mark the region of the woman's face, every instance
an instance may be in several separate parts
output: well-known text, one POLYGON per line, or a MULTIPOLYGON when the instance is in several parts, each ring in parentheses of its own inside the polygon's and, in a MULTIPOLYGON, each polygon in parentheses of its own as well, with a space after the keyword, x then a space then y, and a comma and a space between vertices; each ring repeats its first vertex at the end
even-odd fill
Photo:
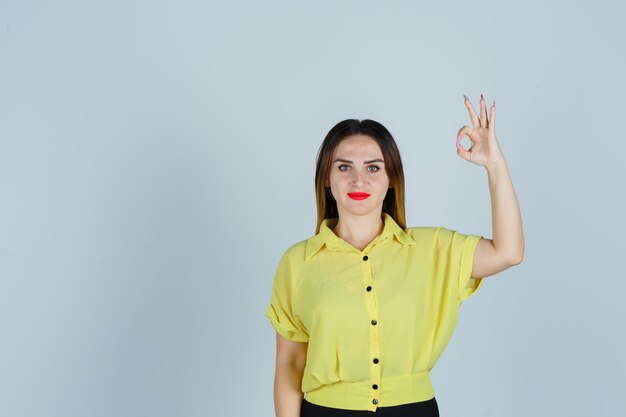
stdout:
POLYGON ((337 203, 338 212, 340 217, 347 215, 365 215, 373 211, 381 213, 383 202, 389 187, 389 180, 385 168, 382 151, 377 143, 370 136, 360 135, 353 135, 347 137, 338 144, 334 151, 328 184, 337 203))

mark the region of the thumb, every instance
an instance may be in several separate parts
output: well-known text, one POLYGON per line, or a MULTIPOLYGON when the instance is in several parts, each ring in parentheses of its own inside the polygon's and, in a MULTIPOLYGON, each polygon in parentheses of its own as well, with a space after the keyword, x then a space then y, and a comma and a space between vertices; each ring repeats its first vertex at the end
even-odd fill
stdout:
POLYGON ((457 154, 463 158, 464 159, 468 161, 471 159, 471 153, 463 147, 463 145, 459 143, 458 142, 456 146, 457 148, 457 154))
POLYGON ((461 143, 461 141, 465 135, 466 134, 470 132, 471 132, 471 128, 469 126, 465 126, 459 130, 456 143, 457 154, 466 160, 470 160, 471 156, 471 154, 469 151, 465 149, 461 143))

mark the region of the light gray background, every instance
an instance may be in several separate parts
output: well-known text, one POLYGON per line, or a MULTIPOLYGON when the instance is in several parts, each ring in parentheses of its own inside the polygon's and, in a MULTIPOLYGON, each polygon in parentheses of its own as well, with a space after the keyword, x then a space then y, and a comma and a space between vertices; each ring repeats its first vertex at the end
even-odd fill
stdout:
POLYGON ((270 301, 272 277, 280 256, 289 245, 312 236, 315 227, 314 158, 324 136, 333 125, 344 118, 372 118, 386 124, 398 142, 405 163, 408 226, 442 226, 491 238, 491 212, 486 170, 455 155, 456 130, 469 122, 461 97, 466 93, 476 104, 481 92, 498 106, 498 139, 509 165, 522 213, 526 245, 524 263, 485 280, 483 288, 463 305, 454 336, 432 374, 442 416, 617 416, 626 412, 624 350, 624 214, 623 127, 626 69, 624 7, 619 1, 574 2, 413 2, 349 1, 294 2, 0 1, 0 416, 272 416, 275 334, 264 314, 270 301))

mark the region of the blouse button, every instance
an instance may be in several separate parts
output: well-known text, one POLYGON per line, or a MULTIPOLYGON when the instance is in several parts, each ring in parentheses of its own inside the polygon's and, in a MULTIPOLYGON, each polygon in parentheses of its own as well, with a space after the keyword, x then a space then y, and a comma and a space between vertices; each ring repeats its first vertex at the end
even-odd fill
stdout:
POLYGON ((374 325, 378 324, 377 323, 377 320, 373 319, 372 321, 371 319, 371 324, 374 325))
POLYGON ((373 361, 373 363, 377 364, 378 362, 379 364, 379 359, 378 358, 374 358, 373 361))
POLYGON ((372 387, 374 390, 378 389, 378 385, 377 384, 373 384, 372 387))
POLYGON ((368 292, 371 291, 372 287, 370 286, 369 285, 366 289, 368 292))
POLYGON ((367 261, 368 260, 368 256, 366 255, 364 256, 363 257, 363 261, 367 261))
POLYGON ((372 400, 373 404, 378 404, 378 400, 376 399, 374 399, 372 400))

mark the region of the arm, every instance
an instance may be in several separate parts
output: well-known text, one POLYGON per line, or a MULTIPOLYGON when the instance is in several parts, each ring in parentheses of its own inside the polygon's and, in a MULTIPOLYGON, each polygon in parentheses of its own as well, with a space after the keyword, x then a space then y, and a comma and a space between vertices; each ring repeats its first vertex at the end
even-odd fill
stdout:
POLYGON ((301 387, 302 378, 306 362, 306 358, 308 343, 291 341, 285 338, 276 331, 276 365, 274 385, 274 401, 276 417, 300 417, 301 404, 303 397, 303 393, 301 387))
POLYGON ((472 277, 483 277, 493 275, 521 262, 524 254, 524 241, 520 210, 506 161, 497 142, 495 131, 495 101, 491 107, 489 119, 487 115, 485 101, 481 94, 479 118, 469 100, 465 97, 465 104, 469 112, 473 127, 464 126, 459 132, 457 139, 457 153, 465 159, 479 165, 484 166, 487 171, 491 199, 493 239, 481 239, 478 243, 474 253, 472 277), (459 141, 466 133, 472 142, 471 150, 465 150, 459 141))

